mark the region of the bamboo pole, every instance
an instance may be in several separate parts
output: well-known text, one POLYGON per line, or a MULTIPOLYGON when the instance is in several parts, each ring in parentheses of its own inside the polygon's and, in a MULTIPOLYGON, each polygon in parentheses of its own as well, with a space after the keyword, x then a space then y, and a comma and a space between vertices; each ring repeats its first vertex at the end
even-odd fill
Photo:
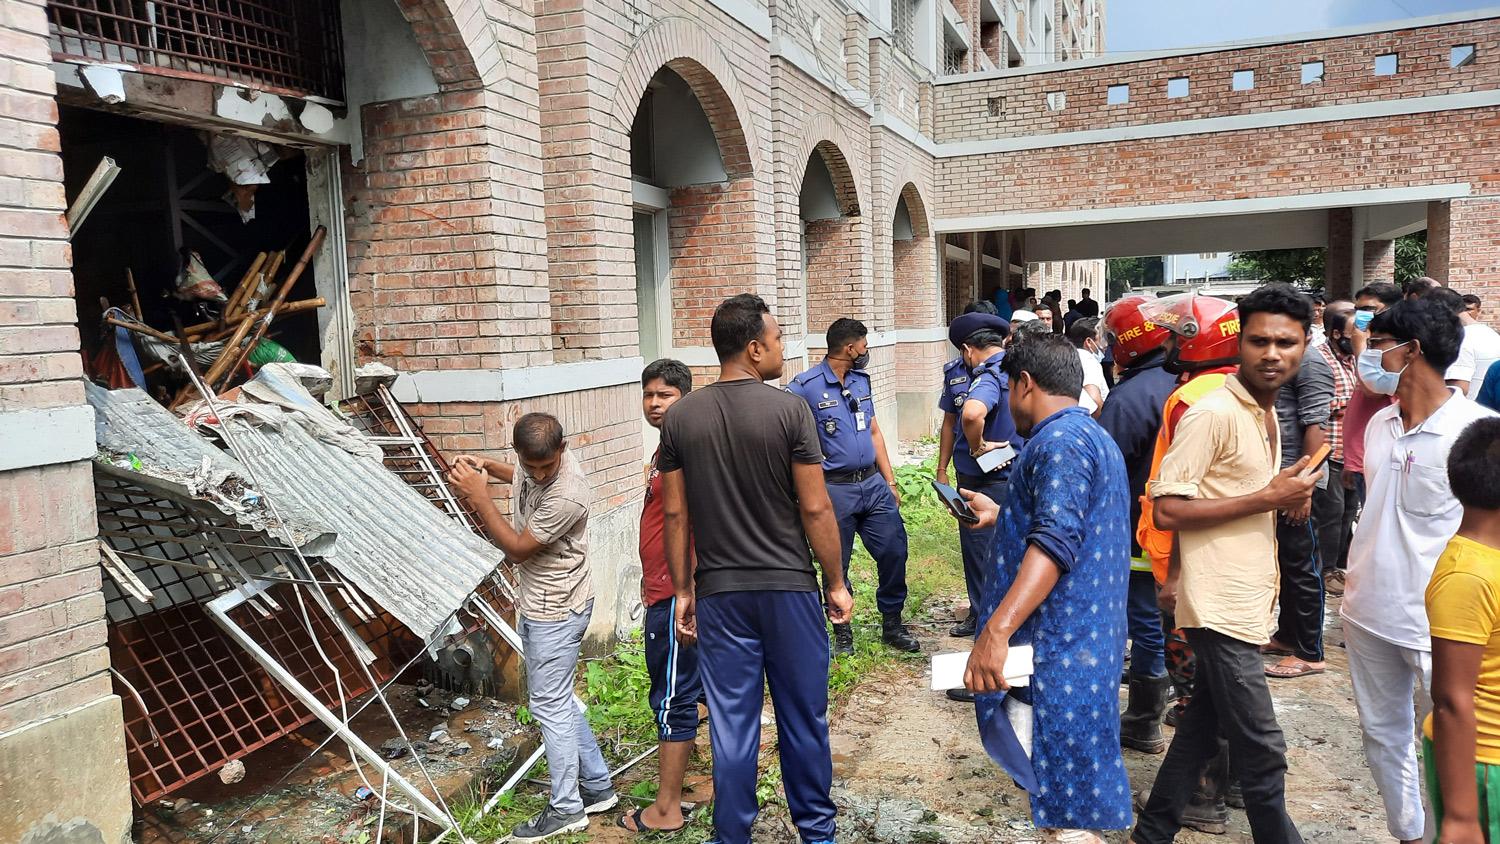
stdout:
MULTIPOLYGON (((278 289, 264 316, 258 319, 246 321, 240 325, 254 325, 255 329, 247 339, 237 330, 238 336, 235 341, 226 344, 226 351, 236 352, 234 361, 219 377, 234 373, 248 357, 251 351, 268 330, 277 312, 321 245, 326 235, 326 228, 320 225, 313 233, 307 246, 294 266, 278 289)), ((212 369, 205 380, 212 389, 218 390, 219 384, 212 369)))
POLYGON ((259 252, 231 295, 222 312, 218 327, 223 328, 226 319, 233 314, 237 307, 245 301, 251 290, 251 285, 266 262, 269 253, 259 252))
POLYGON ((141 323, 119 319, 113 316, 105 317, 105 322, 111 325, 123 328, 130 331, 148 336, 175 345, 179 342, 178 338, 155 329, 141 323))
MULTIPOLYGON (((201 323, 187 328, 189 340, 193 342, 212 341, 221 339, 229 334, 242 322, 262 318, 269 313, 268 308, 251 312, 242 312, 230 320, 224 329, 220 330, 217 323, 201 323)), ((276 317, 282 317, 309 310, 320 308, 327 305, 326 299, 318 297, 316 298, 285 303, 276 310, 276 317)))
POLYGON ((126 272, 126 277, 128 290, 134 311, 133 315, 136 320, 144 320, 144 314, 139 297, 137 288, 132 270, 127 267, 126 272))

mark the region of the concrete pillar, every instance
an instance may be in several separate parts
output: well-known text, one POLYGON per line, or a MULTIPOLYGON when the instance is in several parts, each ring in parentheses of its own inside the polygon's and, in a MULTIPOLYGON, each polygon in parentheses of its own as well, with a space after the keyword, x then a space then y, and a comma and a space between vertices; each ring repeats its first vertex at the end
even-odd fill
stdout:
POLYGON ((1394 240, 1370 240, 1363 242, 1361 286, 1377 281, 1393 281, 1395 276, 1395 258, 1394 240))
POLYGON ((1354 229, 1353 210, 1349 208, 1328 209, 1328 243, 1325 258, 1325 294, 1331 298, 1348 298, 1352 295, 1354 264, 1354 229))

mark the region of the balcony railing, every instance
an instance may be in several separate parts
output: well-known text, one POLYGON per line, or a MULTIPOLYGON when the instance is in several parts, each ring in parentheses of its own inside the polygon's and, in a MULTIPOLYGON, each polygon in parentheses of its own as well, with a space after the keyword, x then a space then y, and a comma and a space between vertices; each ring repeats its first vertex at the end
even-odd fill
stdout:
POLYGON ((47 6, 53 54, 57 60, 126 63, 145 73, 230 82, 272 92, 342 100, 344 87, 338 0, 49 0, 47 6))

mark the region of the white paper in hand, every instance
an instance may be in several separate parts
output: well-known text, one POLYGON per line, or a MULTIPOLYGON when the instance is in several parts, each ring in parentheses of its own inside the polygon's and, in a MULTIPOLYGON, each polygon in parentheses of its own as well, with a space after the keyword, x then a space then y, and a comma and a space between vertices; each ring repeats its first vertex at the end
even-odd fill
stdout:
MULTIPOLYGON (((944 691, 963 687, 969 652, 934 654, 931 664, 931 690, 944 691)), ((1022 645, 1009 648, 1004 667, 1005 678, 1012 687, 1028 686, 1033 670, 1033 650, 1031 646, 1022 645)))

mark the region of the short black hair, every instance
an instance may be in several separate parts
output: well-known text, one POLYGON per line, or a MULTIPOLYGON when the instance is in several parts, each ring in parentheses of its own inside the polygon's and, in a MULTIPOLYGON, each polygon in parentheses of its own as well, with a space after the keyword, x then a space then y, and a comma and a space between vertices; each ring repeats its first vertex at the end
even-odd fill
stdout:
POLYGON ((1351 320, 1354 312, 1353 303, 1346 300, 1336 300, 1326 303, 1323 321, 1325 332, 1337 330, 1342 332, 1347 330, 1349 320, 1351 320), (1336 307, 1340 304, 1349 306, 1347 310, 1336 307))
POLYGON ((1076 320, 1068 328, 1065 336, 1076 348, 1083 348, 1085 342, 1089 339, 1097 339, 1099 318, 1085 317, 1076 320))
POLYGON ((1405 283, 1404 290, 1404 295, 1410 297, 1419 297, 1424 295, 1428 291, 1441 286, 1435 279, 1427 276, 1423 276, 1412 279, 1405 283))
POLYGON ((1085 297, 1089 296, 1091 292, 1091 288, 1081 288, 1081 295, 1085 296, 1085 297))
POLYGON ((644 387, 654 380, 662 380, 667 386, 675 388, 683 395, 689 394, 692 387, 692 373, 688 366, 678 360, 667 358, 662 358, 654 361, 646 366, 641 375, 641 386, 644 387))
POLYGON ((1369 326, 1370 331, 1384 333, 1404 342, 1415 340, 1419 343, 1423 359, 1441 375, 1456 361, 1463 332, 1460 320, 1445 304, 1426 297, 1416 299, 1404 300, 1375 315, 1369 326))
POLYGON ((720 362, 724 362, 745 351, 751 341, 761 339, 766 329, 763 316, 770 313, 770 309, 759 295, 744 293, 728 298, 717 307, 712 318, 710 331, 713 345, 720 362))
POLYGON ((1491 510, 1500 509, 1500 417, 1488 417, 1479 419, 1469 424, 1454 443, 1448 455, 1447 466, 1448 479, 1452 492, 1464 507, 1491 510))
POLYGON ((1072 299, 1068 299, 1067 302, 1068 309, 1071 310, 1075 309, 1077 305, 1077 300, 1072 299))
POLYGON ((1260 287, 1245 296, 1238 304, 1241 330, 1248 325, 1250 316, 1256 313, 1277 314, 1288 316, 1300 323, 1306 333, 1310 329, 1314 305, 1308 296, 1297 291, 1287 283, 1273 282, 1260 287))
POLYGON ((534 412, 522 416, 514 425, 512 435, 512 445, 517 454, 525 459, 536 460, 545 460, 556 454, 563 444, 563 429, 557 418, 549 413, 534 412))
POLYGON ((1053 333, 1050 327, 1043 323, 1039 320, 1028 320, 1013 324, 1012 330, 1013 340, 1013 345, 1026 338, 1038 336, 1049 335, 1053 333))
POLYGON ((1362 287, 1355 295, 1356 302, 1359 298, 1372 297, 1377 298, 1384 306, 1390 306, 1401 300, 1403 296, 1401 288, 1390 282, 1375 282, 1362 287))
POLYGON ((1060 335, 1045 334, 1014 344, 1001 362, 1001 369, 1014 385, 1022 372, 1030 374, 1034 382, 1047 394, 1077 399, 1083 391, 1084 377, 1081 362, 1075 347, 1060 335))
POLYGON ((1319 291, 1310 292, 1310 299, 1315 305, 1326 304, 1325 294, 1319 291))
POLYGON ((1461 294, 1451 288, 1440 287, 1428 289, 1421 293, 1421 298, 1438 303, 1450 309, 1455 315, 1463 313, 1467 308, 1461 294))
POLYGON ((862 322, 851 318, 838 318, 830 325, 825 335, 827 351, 831 352, 851 343, 857 342, 868 335, 868 329, 862 322))
POLYGON ((983 313, 991 315, 998 315, 998 308, 993 302, 986 300, 975 300, 968 303, 963 310, 962 314, 977 313, 983 313))
POLYGON ((973 333, 963 340, 963 344, 978 349, 1003 346, 1007 335, 997 329, 990 329, 986 328, 973 333))
POLYGON ((1462 299, 1467 307, 1474 307, 1476 308, 1481 306, 1481 298, 1474 294, 1463 294, 1462 299))

